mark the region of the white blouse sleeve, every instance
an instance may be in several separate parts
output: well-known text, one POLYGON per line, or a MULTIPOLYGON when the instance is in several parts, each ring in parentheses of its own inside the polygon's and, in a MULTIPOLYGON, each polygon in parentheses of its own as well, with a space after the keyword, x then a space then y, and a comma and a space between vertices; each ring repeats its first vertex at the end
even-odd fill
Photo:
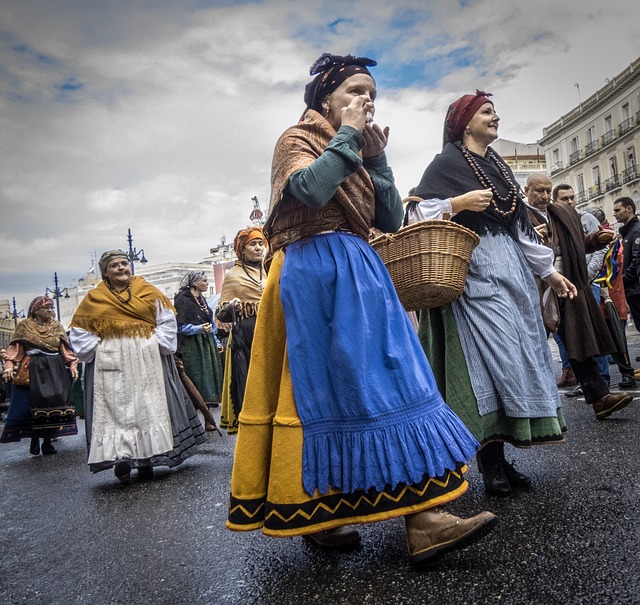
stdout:
POLYGON ((89 362, 93 361, 96 349, 101 341, 100 337, 92 333, 77 327, 71 327, 69 334, 69 339, 75 353, 79 360, 83 362, 89 362))
POLYGON ((410 206, 411 209, 408 213, 408 223, 411 224, 419 221, 428 220, 441 220, 446 212, 454 216, 451 206, 451 198, 443 199, 432 198, 423 200, 410 206))
POLYGON ((175 353, 177 349, 177 324, 176 317, 172 310, 158 304, 156 314, 156 326, 155 333, 161 353, 166 355, 175 353))
POLYGON ((524 255, 529 265, 535 274, 544 279, 555 272, 553 250, 542 244, 533 241, 518 227, 517 231, 518 237, 518 244, 524 255))

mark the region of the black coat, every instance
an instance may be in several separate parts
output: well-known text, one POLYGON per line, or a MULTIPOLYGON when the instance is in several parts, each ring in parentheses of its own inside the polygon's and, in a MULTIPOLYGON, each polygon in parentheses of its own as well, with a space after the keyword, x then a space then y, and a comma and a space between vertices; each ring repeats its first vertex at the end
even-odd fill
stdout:
POLYGON ((640 221, 638 216, 634 216, 630 221, 620 227, 619 231, 622 237, 622 244, 624 253, 624 257, 622 271, 623 282, 626 296, 640 295, 640 221))

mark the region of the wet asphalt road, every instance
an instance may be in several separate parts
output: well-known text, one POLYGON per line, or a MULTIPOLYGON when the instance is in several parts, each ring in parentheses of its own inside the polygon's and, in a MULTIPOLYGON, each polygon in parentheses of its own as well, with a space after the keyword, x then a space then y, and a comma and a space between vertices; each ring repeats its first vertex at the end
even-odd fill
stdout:
MULTIPOLYGON (((362 547, 351 553, 326 553, 298 539, 269 539, 257 532, 235 533, 224 528, 234 439, 211 434, 199 453, 174 471, 159 469, 154 480, 122 487, 109 470, 93 476, 87 469, 83 434, 57 441, 58 455, 33 458, 28 453, 28 442, 0 445, 0 604, 266 604, 289 605, 326 604, 590 604, 640 604, 640 485, 638 467, 640 456, 640 398, 623 411, 599 423, 584 401, 564 398, 569 435, 567 444, 524 450, 506 449, 522 470, 533 478, 535 489, 505 500, 486 497, 475 464, 469 469, 470 490, 449 509, 463 516, 488 508, 500 516, 499 526, 485 539, 466 550, 448 555, 439 565, 417 573, 408 564, 403 523, 400 519, 361 527, 362 547)), ((632 356, 640 355, 640 336, 629 329, 632 356)), ((612 385, 620 378, 613 369, 612 385)))

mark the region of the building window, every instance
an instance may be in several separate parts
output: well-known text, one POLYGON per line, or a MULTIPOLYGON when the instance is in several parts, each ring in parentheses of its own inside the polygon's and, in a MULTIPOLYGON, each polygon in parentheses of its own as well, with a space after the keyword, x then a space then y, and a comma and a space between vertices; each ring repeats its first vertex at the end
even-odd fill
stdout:
POLYGON ((576 186, 575 190, 576 194, 576 203, 581 203, 586 201, 584 182, 584 177, 583 173, 576 174, 576 186))
POLYGON ((628 102, 621 106, 622 114, 622 121, 620 125, 620 135, 623 135, 633 127, 633 119, 630 114, 630 107, 628 102))
POLYGON ((609 172, 610 176, 606 179, 604 183, 605 187, 605 191, 611 191, 621 186, 620 176, 618 175, 617 160, 616 156, 611 156, 608 161, 609 167, 609 172))
POLYGON ((640 175, 636 166, 635 151, 634 147, 631 146, 625 149, 625 169, 622 174, 622 179, 623 183, 628 183, 638 179, 640 175))
POLYGON ((587 145, 585 150, 587 155, 594 153, 597 149, 597 142, 596 137, 595 126, 591 126, 591 127, 587 129, 587 145))
POLYGON ((570 160, 571 164, 575 163, 581 159, 580 156, 579 137, 574 137, 570 142, 571 151, 570 160))

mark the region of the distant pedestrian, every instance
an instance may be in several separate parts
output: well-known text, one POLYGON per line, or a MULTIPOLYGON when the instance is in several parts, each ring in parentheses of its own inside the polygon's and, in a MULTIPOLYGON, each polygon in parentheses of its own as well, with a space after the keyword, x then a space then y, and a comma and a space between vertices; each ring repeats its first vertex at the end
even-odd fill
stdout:
POLYGON ((103 281, 87 293, 73 316, 70 337, 78 357, 85 362, 85 396, 84 407, 89 467, 94 473, 114 467, 115 476, 123 483, 128 483, 132 469, 138 469, 138 479, 151 479, 156 466, 176 466, 195 453, 195 446, 205 440, 203 427, 178 375, 173 356, 177 346, 177 325, 173 305, 159 290, 138 276, 133 276, 127 254, 120 250, 110 250, 101 255, 99 265, 103 281))
POLYGON ((23 438, 30 438, 30 454, 35 455, 49 455, 58 453, 50 441, 54 438, 78 434, 72 397, 72 381, 78 378, 77 359, 72 350, 63 326, 55 318, 52 298, 42 295, 31 302, 26 319, 17 325, 6 352, 5 365, 2 376, 4 382, 13 381, 10 405, 5 426, 0 439, 2 443, 19 441, 23 438))

